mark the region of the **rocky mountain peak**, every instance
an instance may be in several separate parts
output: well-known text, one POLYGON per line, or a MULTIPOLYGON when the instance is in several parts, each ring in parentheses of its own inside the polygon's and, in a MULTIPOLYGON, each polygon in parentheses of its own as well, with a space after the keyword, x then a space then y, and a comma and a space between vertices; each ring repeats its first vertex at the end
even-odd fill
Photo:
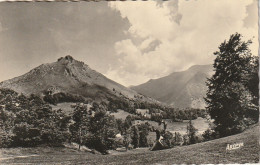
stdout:
MULTIPOLYGON (((85 97, 98 98, 116 97, 120 97, 124 96, 132 99, 136 97, 133 96, 138 96, 137 92, 123 86, 109 79, 100 73, 92 69, 86 64, 73 58, 72 56, 68 55, 67 56, 59 58, 56 62, 43 64, 20 76, 9 80, 4 81, 0 83, 0 87, 13 89, 19 93, 30 94, 37 94, 42 95, 44 91, 54 88, 56 92, 57 91, 61 91, 65 93, 75 94, 80 95, 85 97)), ((143 98, 148 100, 148 98, 143 98)))
POLYGON ((66 62, 64 61, 69 62, 73 62, 74 60, 74 58, 70 55, 68 55, 64 57, 61 57, 56 61, 61 62, 66 62))

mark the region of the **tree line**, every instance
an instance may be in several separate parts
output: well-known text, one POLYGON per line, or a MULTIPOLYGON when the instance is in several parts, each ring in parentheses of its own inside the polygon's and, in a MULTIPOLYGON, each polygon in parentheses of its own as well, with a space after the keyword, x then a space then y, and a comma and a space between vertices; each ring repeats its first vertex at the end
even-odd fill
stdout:
MULTIPOLYGON (((39 96, 35 95, 26 96, 18 93, 10 89, 0 88, 0 136, 1 140, 0 147, 33 147, 41 145, 61 146, 65 143, 71 143, 73 142, 79 144, 79 150, 82 145, 105 154, 110 149, 116 149, 117 147, 124 146, 127 150, 131 145, 133 148, 144 147, 151 147, 154 143, 148 139, 149 133, 158 131, 162 132, 162 130, 157 130, 147 122, 145 123, 135 123, 136 118, 130 115, 124 120, 120 119, 116 119, 108 113, 109 108, 104 103, 102 104, 94 102, 91 103, 91 107, 83 103, 78 103, 71 114, 65 114, 61 109, 57 110, 53 110, 51 106, 43 100, 39 96), (116 137, 117 133, 121 135, 123 140, 122 142, 118 141, 116 137)), ((174 137, 170 132, 166 133, 160 133, 161 136, 165 136, 164 139, 168 139, 167 145, 177 144, 177 142, 173 143, 170 139, 170 137, 174 137)), ((180 139, 180 135, 178 134, 176 139, 180 139)), ((162 124, 158 122, 159 125, 162 124)))

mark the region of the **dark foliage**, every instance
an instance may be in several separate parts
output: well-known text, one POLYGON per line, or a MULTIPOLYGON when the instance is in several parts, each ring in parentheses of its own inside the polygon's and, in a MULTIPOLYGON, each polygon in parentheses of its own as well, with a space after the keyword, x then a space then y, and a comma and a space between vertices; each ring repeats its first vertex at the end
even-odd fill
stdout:
POLYGON ((70 118, 63 113, 59 110, 56 111, 52 110, 50 106, 44 103, 41 98, 35 95, 32 95, 28 98, 23 95, 19 95, 15 92, 11 90, 7 89, 0 89, 0 103, 1 107, 0 111, 1 115, 0 114, 1 132, 0 136, 1 142, 1 147, 16 147, 21 146, 25 147, 32 146, 36 146, 40 144, 60 144, 66 140, 67 136, 69 136, 68 123, 70 118))
POLYGON ((204 131, 202 135, 204 139, 204 141, 207 141, 212 140, 218 138, 218 137, 215 131, 211 129, 206 129, 208 130, 204 131))
POLYGON ((149 133, 150 127, 151 126, 147 123, 143 124, 138 125, 139 135, 139 147, 148 147, 148 142, 147 137, 149 133))
POLYGON ((46 93, 46 94, 43 98, 45 102, 47 102, 51 104, 55 104, 65 102, 84 102, 85 100, 85 98, 79 95, 76 95, 68 93, 58 92, 60 93, 50 94, 46 93))
POLYGON ((107 113, 104 109, 100 108, 94 110, 94 115, 91 116, 88 123, 88 137, 87 135, 85 144, 90 148, 93 148, 105 154, 108 149, 115 149, 115 136, 119 131, 118 132, 116 121, 114 117, 107 114, 107 113))
POLYGON ((79 150, 81 146, 83 144, 83 140, 86 136, 88 132, 88 123, 90 119, 90 117, 92 113, 92 111, 89 111, 86 105, 82 104, 77 104, 73 112, 72 116, 73 122, 74 123, 70 125, 70 131, 72 134, 71 141, 75 142, 79 144, 79 150))
POLYGON ((190 144, 194 144, 198 142, 197 140, 196 133, 198 131, 193 125, 192 121, 190 120, 187 126, 187 130, 188 142, 190 144))
POLYGON ((215 131, 219 133, 221 137, 222 136, 226 136, 241 132, 242 131, 251 124, 258 122, 259 111, 258 110, 258 102, 259 98, 258 89, 258 84, 259 80, 258 75, 258 67, 259 69, 258 58, 253 57, 249 48, 251 42, 250 40, 246 42, 241 40, 241 35, 237 33, 232 35, 231 35, 228 41, 225 41, 219 46, 219 50, 214 53, 216 57, 214 64, 215 74, 208 80, 207 84, 208 88, 206 100, 207 104, 207 109, 209 112, 211 117, 216 125, 215 131))
POLYGON ((174 146, 175 142, 174 139, 175 141, 175 139, 172 133, 168 131, 166 131, 163 135, 163 140, 165 144, 166 144, 168 148, 172 148, 174 146))

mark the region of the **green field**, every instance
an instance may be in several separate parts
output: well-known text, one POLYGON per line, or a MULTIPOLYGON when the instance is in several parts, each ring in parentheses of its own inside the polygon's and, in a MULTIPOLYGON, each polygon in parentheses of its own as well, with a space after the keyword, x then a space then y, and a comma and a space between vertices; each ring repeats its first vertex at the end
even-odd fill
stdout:
POLYGON ((116 112, 110 114, 113 115, 116 119, 120 119, 125 120, 128 115, 134 116, 134 115, 122 110, 119 110, 116 112))
POLYGON ((209 163, 213 164, 242 163, 255 163, 259 162, 259 126, 256 125, 240 134, 235 135, 207 142, 186 146, 181 146, 166 150, 156 151, 151 151, 147 148, 134 149, 127 152, 118 152, 114 151, 107 155, 98 155, 66 148, 52 148, 48 147, 26 148, 20 148, 2 149, 0 150, 1 164, 11 164, 15 163, 19 164, 23 163, 28 164, 158 164, 178 164, 182 163, 189 164, 191 163, 196 164, 202 164, 209 163), (226 151, 227 144, 241 143, 241 142, 245 145, 241 148, 229 151, 226 151))
POLYGON ((65 102, 63 103, 59 103, 56 105, 51 105, 52 109, 55 110, 62 109, 64 113, 65 112, 67 114, 69 114, 73 112, 74 108, 70 107, 73 105, 76 105, 76 103, 65 102))
MULTIPOLYGON (((166 119, 167 125, 167 130, 174 133, 174 132, 178 132, 182 134, 185 134, 187 130, 187 128, 188 120, 184 120, 183 122, 173 122, 169 119, 166 119)), ((206 119, 199 117, 197 119, 193 120, 192 121, 194 125, 194 127, 198 129, 198 133, 202 134, 209 126, 206 119)), ((114 113, 110 113, 117 119, 121 119, 125 120, 125 118, 129 115, 134 116, 134 115, 129 113, 122 110, 118 110, 118 112, 114 113)), ((155 127, 159 127, 157 122, 148 120, 142 120, 144 121, 138 120, 135 122, 143 123, 147 122, 151 124, 151 125, 155 127)), ((147 110, 145 109, 138 109, 138 112, 144 114, 147 110)), ((159 126, 162 127, 164 126, 159 126)))

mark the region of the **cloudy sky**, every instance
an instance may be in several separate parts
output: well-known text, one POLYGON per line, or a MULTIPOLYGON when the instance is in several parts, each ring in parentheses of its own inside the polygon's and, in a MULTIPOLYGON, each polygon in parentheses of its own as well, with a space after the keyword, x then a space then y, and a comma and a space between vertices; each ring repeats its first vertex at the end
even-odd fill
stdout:
POLYGON ((257 0, 216 0, 212 1, 206 0, 173 0, 175 1, 158 2, 154 1, 138 2, 113 2, 49 3, 0 3, 0 81, 12 78, 23 74, 43 63, 48 63, 56 61, 59 57, 64 56, 69 54, 76 59, 84 62, 94 69, 112 79, 126 86, 139 84, 147 81, 152 78, 158 78, 167 75, 172 72, 184 70, 193 65, 200 64, 212 64, 214 59, 213 52, 217 50, 220 43, 229 38, 231 34, 238 32, 242 34, 245 40, 254 38, 251 47, 253 54, 257 55, 258 28, 257 23, 258 17, 257 0))

